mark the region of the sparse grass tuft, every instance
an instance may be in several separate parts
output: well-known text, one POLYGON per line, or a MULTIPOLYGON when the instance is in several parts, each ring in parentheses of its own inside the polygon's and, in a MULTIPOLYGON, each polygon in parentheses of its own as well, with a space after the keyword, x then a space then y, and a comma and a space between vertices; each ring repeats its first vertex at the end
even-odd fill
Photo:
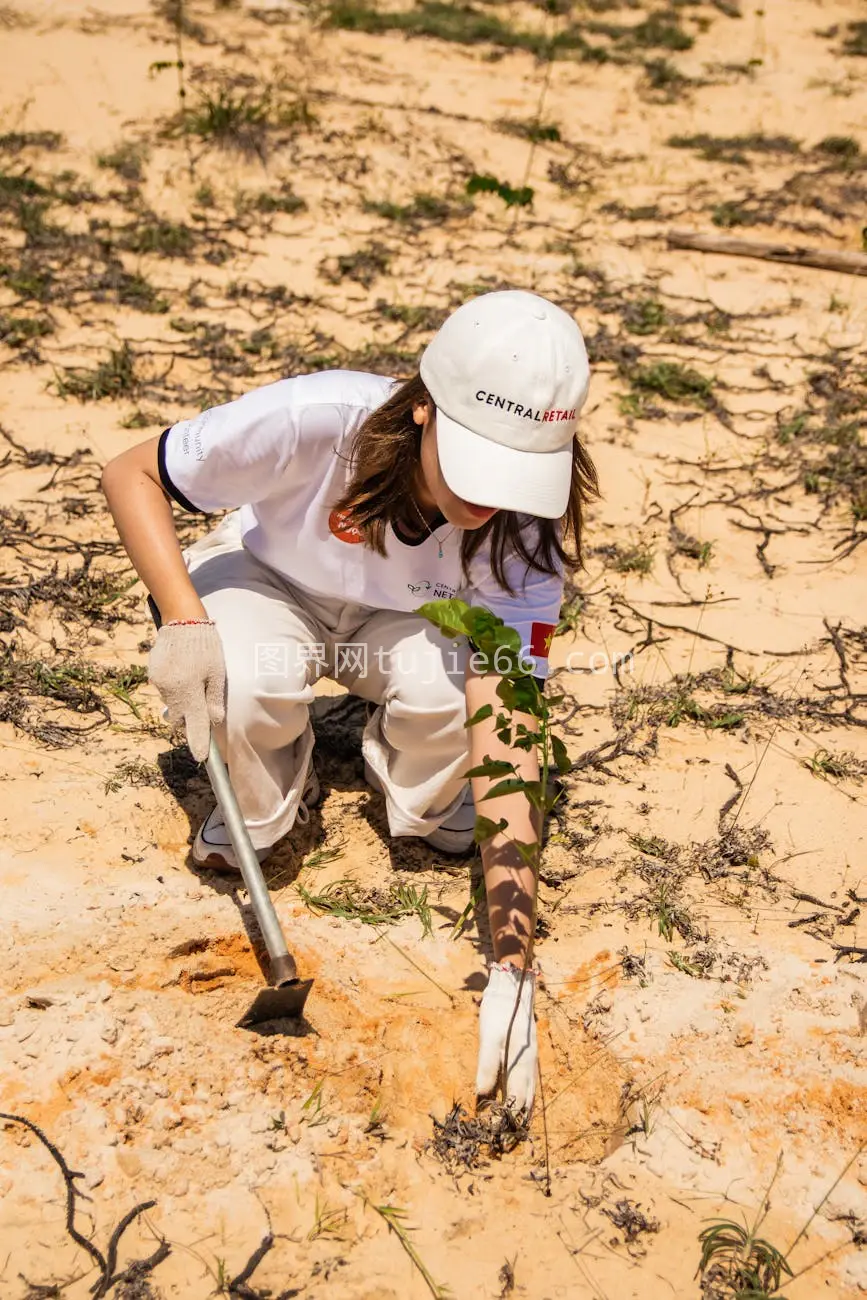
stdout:
POLYGON ((116 275, 112 272, 107 277, 105 287, 115 289, 119 303, 149 314, 164 314, 170 310, 170 302, 140 273, 128 273, 119 269, 116 275))
POLYGON ((393 885, 386 891, 358 890, 351 879, 346 878, 328 883, 316 895, 299 883, 298 891, 305 905, 313 911, 327 914, 346 920, 356 920, 367 925, 381 925, 392 924, 413 915, 418 917, 425 937, 432 935, 432 920, 426 886, 422 889, 400 883, 393 885))
POLYGON ((333 0, 327 7, 325 22, 332 27, 375 34, 399 30, 409 36, 433 38, 452 43, 467 44, 486 43, 502 49, 525 50, 541 59, 551 59, 564 54, 588 61, 605 62, 608 58, 607 51, 588 43, 580 28, 573 24, 550 36, 540 32, 528 31, 512 27, 498 16, 467 4, 445 3, 440 0, 421 0, 414 8, 405 10, 381 10, 360 0, 333 0))
POLYGON ((867 775, 867 761, 860 759, 850 751, 844 751, 834 754, 824 748, 820 748, 802 764, 816 776, 823 779, 832 778, 840 780, 853 780, 859 782, 867 775))
POLYGON ((315 1200, 314 1219, 313 1224, 307 1235, 307 1242, 313 1242, 320 1238, 339 1238, 348 1220, 347 1210, 336 1207, 329 1207, 326 1203, 320 1202, 318 1192, 315 1200))
POLYGON ((158 256, 188 258, 193 251, 196 241, 196 232, 186 225, 159 218, 152 214, 146 214, 141 221, 129 225, 118 240, 120 247, 137 254, 153 254, 158 256))
POLYGON ((409 35, 431 37, 449 42, 465 44, 488 43, 507 48, 527 48, 538 54, 546 42, 541 35, 520 32, 510 27, 494 14, 483 12, 468 5, 441 3, 436 0, 422 0, 416 8, 397 11, 381 11, 371 5, 351 0, 340 0, 329 5, 326 20, 329 26, 367 33, 382 33, 390 31, 402 31, 409 35))
POLYGON ((387 1204, 375 1204, 362 1194, 362 1198, 365 1204, 384 1220, 390 1232, 396 1235, 403 1249, 408 1256, 435 1300, 451 1300, 452 1292, 445 1286, 437 1283, 421 1258, 411 1238, 412 1229, 407 1222, 408 1215, 406 1210, 387 1204))
POLYGON ((199 22, 191 17, 188 12, 185 0, 153 0, 155 12, 161 17, 178 33, 200 42, 204 42, 208 37, 207 29, 199 22))
POLYGON ((629 221, 636 221, 659 220, 662 214, 657 204, 630 207, 626 206, 615 200, 603 204, 600 211, 629 221))
POLYGON ((494 122, 494 127, 500 132, 536 143, 545 142, 561 142, 561 133, 559 127, 552 123, 545 123, 535 119, 522 120, 506 118, 502 118, 494 122))
POLYGON ((0 652, 0 722, 9 722, 16 729, 50 747, 65 748, 77 743, 83 734, 103 725, 112 719, 104 696, 114 696, 136 713, 131 694, 147 677, 145 669, 136 665, 121 669, 98 668, 87 661, 68 659, 51 662, 16 653, 14 644, 4 646, 0 652), (68 713, 96 716, 96 721, 77 727, 62 719, 68 713))
POLYGON ((670 10, 653 13, 636 25, 624 25, 595 20, 586 24, 587 31, 604 35, 612 39, 616 47, 629 50, 641 48, 659 48, 674 51, 685 51, 692 48, 694 40, 679 24, 677 13, 670 10))
POLYGON ((741 165, 750 165, 749 154, 755 153, 766 155, 779 154, 791 156, 800 152, 801 143, 789 135, 766 136, 760 133, 729 137, 711 135, 706 132, 690 135, 673 135, 666 142, 668 147, 695 150, 704 161, 720 161, 741 165))
POLYGON ((222 147, 262 155, 269 132, 310 128, 317 121, 305 98, 285 99, 275 87, 269 85, 259 88, 244 88, 223 84, 211 89, 201 91, 197 99, 174 124, 174 128, 206 140, 210 140, 222 147))
POLYGON ((31 317, 0 314, 0 342, 14 349, 33 353, 33 344, 39 339, 53 333, 54 327, 51 321, 45 317, 31 317))
POLYGON ((692 79, 681 72, 669 59, 662 57, 645 61, 641 85, 648 98, 653 98, 667 102, 673 102, 687 89, 694 84, 692 79))
POLYGON ((668 882, 661 882, 649 902, 650 918, 656 923, 658 935, 668 942, 672 941, 676 931, 684 939, 688 941, 694 937, 694 926, 687 913, 673 897, 673 886, 668 882))
POLYGON ((742 203, 726 201, 714 207, 711 216, 712 223, 718 227, 725 229, 729 229, 740 226, 748 226, 758 224, 760 220, 759 214, 745 207, 742 203))
POLYGON ((281 213, 290 214, 305 210, 307 206, 305 200, 295 193, 289 183, 284 180, 276 189, 263 191, 255 197, 254 206, 256 211, 263 214, 281 213))
MULTIPOLYGON (((426 193, 416 193, 409 204, 402 205, 388 201, 377 201, 365 200, 362 205, 364 211, 398 223, 412 225, 428 222, 440 223, 452 216, 455 210, 448 201, 437 196, 426 193)), ((461 212, 471 211, 471 205, 463 205, 461 212)))
POLYGON ((120 421, 120 427, 127 429, 137 429, 157 427, 166 427, 167 422, 159 412, 138 408, 127 417, 120 421))
POLYGON ((109 356, 95 368, 77 367, 66 368, 61 372, 56 371, 53 386, 58 396, 65 400, 71 398, 82 401, 116 400, 121 397, 134 395, 140 387, 140 381, 136 371, 136 357, 128 342, 124 341, 119 348, 109 350, 109 356))
POLYGON ((57 149, 62 145, 64 138, 60 132, 47 131, 13 131, 0 134, 0 151, 18 154, 24 148, 38 148, 52 151, 57 149))
POLYGON ((623 574, 635 573, 645 577, 652 571, 655 555, 655 549, 651 542, 638 542, 628 546, 613 544, 595 548, 594 554, 601 555, 616 572, 623 574))
POLYGON ((779 413, 776 438, 786 446, 786 466, 795 456, 800 464, 805 490, 829 503, 841 498, 846 502, 856 523, 867 518, 867 443, 864 432, 867 415, 867 370, 843 362, 842 357, 830 356, 828 366, 809 375, 809 393, 804 407, 779 413))
POLYGON ((711 561, 713 549, 713 543, 701 540, 672 526, 671 537, 675 553, 697 561, 699 568, 704 568, 711 561))
POLYGON ((746 715, 742 710, 733 710, 726 704, 702 704, 696 697, 696 691, 705 685, 704 681, 689 674, 678 674, 670 682, 656 686, 637 686, 628 691, 623 702, 616 707, 617 716, 624 723, 641 716, 646 723, 676 728, 684 722, 693 722, 713 730, 730 730, 742 725, 746 715))
POLYGON ((139 757, 124 761, 117 765, 112 776, 107 779, 104 786, 105 793, 115 793, 125 786, 140 787, 163 787, 165 783, 160 769, 155 765, 144 760, 139 757))
POLYGON ((679 405, 698 407, 707 410, 716 405, 713 394, 714 380, 693 369, 676 362, 657 361, 644 366, 636 364, 626 374, 632 390, 627 399, 632 405, 626 407, 626 414, 643 414, 650 398, 660 397, 679 405))
POLYGON ((143 142, 123 141, 114 149, 97 157, 97 163, 100 168, 114 170, 122 179, 136 183, 141 182, 144 178, 144 169, 149 153, 147 146, 143 142))
POLYGON ((852 56, 867 57, 867 21, 849 22, 846 27, 846 35, 841 49, 844 54, 852 56))
MULTIPOLYGON (((785 1255, 769 1241, 758 1236, 769 1209, 770 1186, 751 1227, 728 1219, 716 1219, 698 1235, 702 1251, 697 1273, 701 1278, 704 1294, 720 1300, 768 1300, 780 1291, 785 1279, 791 1279, 794 1275, 785 1255)), ((771 1183, 776 1179, 782 1160, 781 1156, 771 1183)))
POLYGON ((390 303, 380 298, 376 303, 376 310, 383 319, 401 323, 409 330, 433 331, 439 328, 448 313, 445 309, 435 306, 390 303))
POLYGON ((656 298, 645 298, 627 304, 622 313, 623 323, 629 332, 644 336, 658 332, 666 324, 667 314, 664 305, 656 298))
POLYGON ((320 264, 320 271, 324 278, 335 284, 344 279, 351 279, 366 288, 371 287, 375 280, 388 271, 391 255, 389 249, 376 240, 367 246, 353 253, 339 255, 320 264))
POLYGON ((815 146, 816 151, 836 158, 851 159, 858 157, 862 151, 858 142, 852 136, 841 136, 833 135, 822 139, 815 146))

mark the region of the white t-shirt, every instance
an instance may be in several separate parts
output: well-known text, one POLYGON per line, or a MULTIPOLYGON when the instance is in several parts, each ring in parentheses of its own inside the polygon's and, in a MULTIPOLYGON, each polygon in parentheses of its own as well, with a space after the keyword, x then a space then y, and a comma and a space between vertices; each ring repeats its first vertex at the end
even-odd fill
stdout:
POLYGON ((395 380, 361 372, 329 371, 281 380, 170 427, 159 440, 159 468, 164 488, 184 508, 205 513, 239 507, 243 544, 258 559, 304 590, 377 609, 412 611, 426 601, 455 596, 490 609, 518 631, 539 676, 545 676, 551 634, 559 618, 563 579, 529 570, 515 555, 506 559, 505 570, 516 595, 501 589, 492 574, 488 544, 482 546, 470 563, 468 584, 462 578, 460 559, 461 530, 444 523, 420 544, 405 544, 389 529, 386 557, 363 545, 361 535, 333 508, 344 492, 351 474, 348 455, 352 434, 389 395, 395 380))

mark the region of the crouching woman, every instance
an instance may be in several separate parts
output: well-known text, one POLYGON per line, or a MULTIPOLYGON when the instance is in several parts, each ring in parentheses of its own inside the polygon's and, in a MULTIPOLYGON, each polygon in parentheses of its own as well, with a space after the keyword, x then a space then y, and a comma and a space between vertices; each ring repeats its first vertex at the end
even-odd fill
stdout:
MULTIPOLYGON (((193 756, 204 759, 213 728, 253 844, 261 859, 319 797, 309 711, 317 676, 330 675, 372 706, 363 741, 366 780, 384 795, 391 836, 421 836, 439 851, 464 853, 472 846, 476 807, 492 786, 490 778, 464 776, 488 757, 508 759, 526 780, 539 780, 536 754, 504 744, 489 720, 467 728, 465 722, 489 702, 497 712, 497 675, 475 673, 467 648, 448 639, 415 611, 425 602, 454 596, 487 607, 518 631, 539 677, 545 677, 549 639, 559 616, 565 567, 579 562, 583 505, 596 489, 595 469, 575 433, 587 389, 588 364, 581 332, 567 312, 533 293, 505 290, 469 300, 449 317, 421 355, 419 374, 405 382, 367 373, 332 371, 284 379, 186 420, 109 462, 102 483, 123 544, 162 617, 148 667, 173 723, 184 725, 193 756), (183 552, 174 529, 171 501, 190 512, 232 511, 213 530, 183 552)), ((480 845, 495 958, 482 1004, 477 1090, 485 1094, 496 1085, 528 939, 535 880, 513 844, 532 842, 540 832, 521 793, 488 800, 484 813, 506 827, 480 845)), ((529 975, 510 1039, 509 1092, 516 1106, 531 1108, 535 1084, 534 977, 529 975)), ((232 871, 237 866, 219 807, 198 828, 192 858, 203 867, 232 871)))

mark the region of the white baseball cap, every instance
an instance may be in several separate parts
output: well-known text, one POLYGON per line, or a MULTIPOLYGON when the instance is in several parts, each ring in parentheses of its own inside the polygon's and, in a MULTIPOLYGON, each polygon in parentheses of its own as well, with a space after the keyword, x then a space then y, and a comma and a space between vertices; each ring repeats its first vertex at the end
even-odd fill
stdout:
POLYGON ((437 409, 437 443, 441 471, 450 490, 470 503, 548 518, 560 518, 566 510, 570 491, 573 444, 578 414, 585 401, 589 382, 589 365, 584 341, 577 323, 565 311, 539 295, 519 290, 486 293, 463 304, 447 319, 422 354, 420 375, 437 409))

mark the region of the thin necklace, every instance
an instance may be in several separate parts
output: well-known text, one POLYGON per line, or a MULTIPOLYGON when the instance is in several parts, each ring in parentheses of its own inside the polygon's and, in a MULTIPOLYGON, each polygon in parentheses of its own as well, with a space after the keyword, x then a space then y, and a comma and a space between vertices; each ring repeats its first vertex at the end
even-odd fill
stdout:
POLYGON ((418 516, 427 531, 428 535, 433 537, 436 541, 438 545, 438 558, 443 560, 443 542, 449 538, 455 530, 454 525, 442 540, 425 518, 413 496, 411 501, 418 516))

